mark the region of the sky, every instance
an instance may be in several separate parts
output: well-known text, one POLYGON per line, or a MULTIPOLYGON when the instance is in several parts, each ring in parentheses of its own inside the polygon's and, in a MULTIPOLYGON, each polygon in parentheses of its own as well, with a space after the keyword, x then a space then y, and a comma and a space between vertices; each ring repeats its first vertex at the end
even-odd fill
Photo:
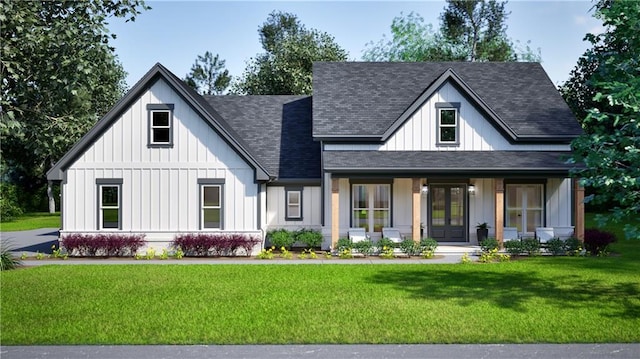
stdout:
MULTIPOLYGON (((336 42, 347 51, 349 60, 360 61, 368 43, 376 43, 385 36, 390 37, 390 26, 394 17, 415 12, 436 30, 440 27, 439 17, 445 6, 445 1, 187 1, 147 1, 145 3, 153 8, 137 16, 135 22, 126 22, 121 19, 110 19, 109 30, 118 37, 110 42, 128 75, 126 81, 130 88, 158 61, 179 77, 184 78, 199 55, 209 51, 226 61, 226 68, 234 78, 243 74, 248 60, 263 51, 259 43, 258 28, 266 21, 269 13, 276 10, 294 13, 307 28, 313 28, 333 35, 336 42)), ((600 20, 593 18, 592 1, 524 1, 512 0, 505 5, 510 14, 507 21, 507 36, 525 46, 528 41, 531 48, 540 49, 543 66, 554 84, 559 85, 567 80, 578 59, 591 44, 583 40, 586 33, 597 33, 604 32, 600 20)))

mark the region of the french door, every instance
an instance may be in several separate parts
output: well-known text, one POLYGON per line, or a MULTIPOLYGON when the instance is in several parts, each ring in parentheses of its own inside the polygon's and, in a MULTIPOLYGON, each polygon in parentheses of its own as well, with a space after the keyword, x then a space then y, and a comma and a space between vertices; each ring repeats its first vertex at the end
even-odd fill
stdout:
POLYGON ((466 191, 466 185, 453 185, 431 185, 429 190, 430 220, 430 237, 438 241, 453 242, 462 242, 467 241, 467 215, 466 204, 467 200, 466 191))

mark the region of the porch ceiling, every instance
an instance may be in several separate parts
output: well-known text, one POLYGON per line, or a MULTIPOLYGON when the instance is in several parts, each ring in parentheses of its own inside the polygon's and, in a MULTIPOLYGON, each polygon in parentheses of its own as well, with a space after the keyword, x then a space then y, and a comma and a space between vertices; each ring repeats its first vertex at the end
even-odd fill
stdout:
POLYGON ((480 175, 508 177, 513 176, 567 176, 569 172, 575 165, 566 162, 572 153, 567 151, 324 151, 323 156, 323 166, 325 172, 351 174, 425 175, 448 176, 476 176, 480 175))

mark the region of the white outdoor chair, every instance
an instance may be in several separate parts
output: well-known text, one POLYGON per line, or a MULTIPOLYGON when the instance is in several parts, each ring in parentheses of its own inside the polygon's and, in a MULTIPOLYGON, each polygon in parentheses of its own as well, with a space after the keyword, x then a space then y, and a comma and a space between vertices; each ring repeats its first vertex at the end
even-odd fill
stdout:
POLYGON ((348 232, 349 239, 350 239, 352 243, 355 243, 367 240, 369 239, 369 237, 366 233, 364 228, 350 228, 348 232))
POLYGON ((383 227, 382 230, 382 237, 390 239, 392 242, 397 243, 401 243, 403 239, 399 230, 394 228, 388 227, 383 227))
POLYGON ((544 245, 545 244, 554 237, 554 229, 551 227, 537 227, 536 230, 536 237, 539 241, 540 243, 544 245))
POLYGON ((519 239, 518 232, 516 227, 504 227, 503 230, 503 242, 505 242, 513 240, 517 240, 519 239))
POLYGON ((567 226, 563 227, 553 227, 553 230, 554 236, 559 238, 565 240, 573 236, 574 234, 574 227, 572 226, 567 226))

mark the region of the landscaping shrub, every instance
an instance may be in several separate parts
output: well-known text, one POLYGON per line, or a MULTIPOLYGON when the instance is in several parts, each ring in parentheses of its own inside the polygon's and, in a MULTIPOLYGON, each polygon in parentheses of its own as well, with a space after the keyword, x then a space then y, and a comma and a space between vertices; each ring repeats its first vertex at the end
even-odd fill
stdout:
POLYGON ((391 239, 384 237, 379 240, 378 241, 376 245, 378 252, 382 252, 385 247, 389 249, 393 249, 396 245, 391 239))
POLYGON ((548 251, 554 256, 560 255, 564 255, 566 252, 565 242, 561 239, 556 237, 548 241, 546 246, 548 251))
POLYGON ((67 235, 62 238, 61 243, 64 247, 69 255, 84 256, 133 256, 137 250, 145 245, 144 235, 132 235, 114 234, 98 234, 94 235, 74 234, 67 235))
POLYGON ((540 242, 535 238, 524 238, 526 239, 522 239, 522 241, 523 251, 527 253, 530 256, 539 255, 540 253, 540 242))
POLYGON ((418 255, 421 253, 421 247, 420 243, 417 243, 410 238, 405 238, 400 244, 400 248, 402 252, 409 256, 418 255))
POLYGON ((355 249, 356 250, 365 257, 371 255, 373 251, 373 244, 370 239, 365 239, 367 240, 360 241, 352 244, 354 250, 355 249))
POLYGON ((482 252, 489 252, 495 249, 495 250, 499 249, 499 242, 494 238, 488 238, 480 242, 480 245, 482 252))
POLYGON ((251 255, 254 246, 260 243, 260 239, 254 236, 237 233, 228 234, 224 233, 201 233, 193 234, 189 234, 177 235, 172 242, 173 247, 181 250, 187 256, 235 256, 239 248, 243 248, 247 256, 251 255))
POLYGON ((421 251, 423 252, 426 251, 435 252, 436 248, 438 247, 438 243, 435 239, 429 238, 422 238, 420 242, 421 251))
POLYGON ((565 242, 565 246, 567 255, 574 256, 580 255, 582 251, 583 247, 583 243, 580 239, 573 237, 569 237, 565 242))
POLYGON ((285 247, 286 248, 290 248, 295 241, 294 233, 288 230, 284 229, 275 229, 277 230, 272 230, 267 233, 267 238, 272 246, 279 248, 285 247))
POLYGON ((295 240, 304 243, 307 248, 313 248, 320 247, 322 243, 323 237, 321 231, 312 229, 306 229, 304 228, 296 232, 295 236, 295 240))
POLYGON ((337 248, 338 252, 342 252, 345 250, 351 251, 353 247, 353 245, 352 241, 348 238, 340 238, 337 243, 337 248))
POLYGON ((513 256, 517 256, 521 255, 524 251, 524 246, 522 241, 518 240, 512 240, 504 242, 504 247, 507 253, 513 256))
POLYGON ((11 246, 9 243, 5 242, 2 246, 0 250, 0 271, 11 270, 9 269, 14 269, 21 265, 21 260, 15 257, 11 251, 11 246))
POLYGON ((592 255, 596 255, 606 253, 609 245, 617 240, 612 233, 606 231, 602 231, 597 229, 586 229, 584 233, 584 245, 586 250, 592 255))

